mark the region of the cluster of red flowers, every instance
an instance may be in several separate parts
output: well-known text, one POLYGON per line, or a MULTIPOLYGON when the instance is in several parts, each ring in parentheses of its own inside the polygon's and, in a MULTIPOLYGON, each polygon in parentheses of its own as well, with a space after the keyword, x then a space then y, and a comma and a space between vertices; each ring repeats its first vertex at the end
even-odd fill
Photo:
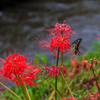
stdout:
POLYGON ((35 85, 35 83, 33 81, 36 75, 38 75, 38 74, 41 70, 42 69, 37 67, 33 65, 32 66, 29 62, 28 64, 28 60, 25 56, 18 54, 20 53, 15 53, 17 54, 12 54, 7 57, 6 60, 4 60, 0 58, 1 60, 0 65, 1 63, 0 67, 1 66, 0 70, 0 74, 8 79, 12 80, 12 81, 16 82, 17 85, 19 85, 18 80, 18 78, 19 76, 23 85, 23 82, 29 83, 29 85, 35 85))
POLYGON ((86 98, 81 99, 83 100, 100 100, 100 95, 97 91, 97 93, 92 93, 92 92, 88 94, 90 95, 86 98))
POLYGON ((50 32, 50 35, 56 35, 57 33, 57 35, 62 33, 63 31, 63 35, 64 33, 66 35, 67 33, 67 36, 69 36, 73 34, 78 34, 70 29, 71 28, 70 25, 64 23, 66 23, 66 19, 65 21, 64 19, 63 24, 56 23, 54 27, 55 28, 49 29, 45 29, 45 30, 50 32))
POLYGON ((54 52, 54 50, 59 50, 63 52, 61 53, 69 53, 70 47, 70 42, 69 37, 73 35, 71 34, 77 34, 77 33, 71 30, 69 25, 64 23, 67 21, 64 21, 63 24, 56 23, 54 28, 50 29, 45 29, 45 30, 50 32, 49 37, 48 35, 49 38, 48 39, 42 38, 38 39, 37 44, 41 47, 50 49, 51 52, 54 52))
POLYGON ((60 72, 63 68, 63 74, 66 73, 67 70, 66 65, 64 65, 60 67, 52 65, 52 68, 48 68, 47 65, 45 66, 46 74, 50 75, 48 76, 56 77, 54 76, 59 75, 60 72))
MULTIPOLYGON (((22 85, 24 81, 30 85, 35 85, 35 83, 33 81, 36 75, 38 75, 38 74, 41 70, 41 68, 36 67, 38 66, 30 65, 32 64, 28 63, 28 59, 24 56, 19 54, 20 53, 13 53, 15 54, 11 54, 5 59, 7 60, 4 60, 0 58, 1 62, 0 63, 1 68, 0 69, 0 74, 8 79, 12 80, 12 81, 16 82, 17 85, 19 85, 18 81, 18 77, 20 77, 20 80, 22 81, 22 85)), ((66 25, 64 20, 63 24, 56 23, 54 28, 45 30, 50 32, 49 36, 50 36, 52 37, 47 40, 43 38, 40 38, 37 43, 42 47, 47 48, 49 48, 51 52, 54 52, 54 50, 58 50, 63 52, 61 53, 68 53, 70 48, 70 42, 69 37, 73 34, 78 34, 76 33, 70 29, 70 27, 67 23, 66 25)), ((57 75, 57 74, 59 75, 60 70, 63 69, 63 72, 66 73, 66 66, 64 65, 60 67, 56 66, 51 66, 53 67, 49 69, 47 66, 45 66, 46 74, 49 74, 49 76, 51 75, 53 77, 57 75)))
MULTIPOLYGON (((27 83, 30 85, 36 85, 36 83, 32 80, 35 80, 35 77, 39 75, 40 72, 41 74, 41 68, 37 67, 39 66, 32 65, 32 64, 28 62, 28 60, 25 56, 20 54, 21 53, 13 53, 15 54, 11 54, 5 59, 7 60, 4 60, 0 58, 1 62, 0 63, 1 68, 0 69, 0 74, 8 79, 12 80, 13 81, 18 85, 20 84, 19 82, 20 80, 23 85, 25 81, 27 83)), ((45 30, 50 32, 49 36, 48 34, 48 39, 42 38, 38 39, 37 44, 42 47, 45 48, 51 49, 49 50, 52 52, 53 52, 57 50, 58 51, 59 49, 59 53, 61 50, 63 54, 65 53, 69 53, 70 49, 70 39, 69 41, 70 36, 73 36, 73 34, 77 34, 77 33, 71 30, 69 25, 64 23, 67 21, 64 21, 63 24, 56 23, 54 28, 50 29, 45 29, 45 30)), ((63 70, 63 74, 65 74, 67 70, 66 65, 58 66, 60 67, 52 65, 52 67, 50 68, 47 67, 47 64, 44 69, 45 69, 47 75, 48 74, 50 76, 54 77, 58 75, 59 75, 60 71, 63 70)), ((69 97, 65 98, 60 99, 62 100, 74 100, 73 98, 69 97)), ((78 71, 78 66, 77 69, 78 71)))
POLYGON ((70 97, 65 98, 65 97, 60 100, 74 100, 74 98, 70 97))
MULTIPOLYGON (((88 97, 81 99, 84 100, 100 100, 100 95, 97 91, 97 93, 94 93, 90 92, 88 97)), ((70 97, 65 98, 65 97, 60 100, 74 100, 74 98, 70 97)))
POLYGON ((88 60, 84 60, 83 64, 83 68, 86 70, 91 70, 92 65, 93 66, 97 67, 97 61, 98 63, 97 58, 93 57, 95 58, 88 60))
MULTIPOLYGON (((70 39, 69 41, 70 36, 73 36, 73 34, 78 34, 70 29, 70 25, 66 24, 66 21, 64 21, 63 24, 56 23, 54 27, 55 28, 47 29, 43 29, 45 30, 50 32, 50 33, 47 38, 47 39, 43 37, 39 37, 38 41, 37 42, 38 45, 43 48, 50 49, 51 52, 55 52, 59 50, 59 52, 62 51, 61 53, 64 53, 62 54, 66 53, 70 53, 70 39)), ((63 67, 54 66, 53 65, 51 69, 47 68, 47 66, 45 66, 45 71, 46 69, 47 75, 48 73, 50 77, 50 75, 53 77, 57 75, 58 73, 58 76, 61 69, 62 67, 64 71, 65 73, 66 71, 65 72, 66 68, 64 67, 65 65, 63 67)))
POLYGON ((71 64, 71 68, 68 69, 68 75, 70 78, 74 78, 73 77, 81 72, 82 72, 82 67, 85 60, 83 57, 83 60, 80 62, 75 59, 70 58, 71 64))

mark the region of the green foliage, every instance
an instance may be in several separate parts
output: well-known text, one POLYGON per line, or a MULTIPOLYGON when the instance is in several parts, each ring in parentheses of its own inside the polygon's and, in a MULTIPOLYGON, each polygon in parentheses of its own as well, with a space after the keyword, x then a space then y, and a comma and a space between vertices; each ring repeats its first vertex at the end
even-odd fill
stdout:
POLYGON ((48 57, 47 56, 36 53, 35 52, 36 59, 34 59, 35 63, 40 63, 38 62, 45 64, 47 61, 48 57))
POLYGON ((90 59, 94 57, 98 58, 99 60, 100 58, 100 41, 99 41, 95 43, 94 43, 92 48, 93 49, 85 53, 82 57, 84 56, 85 58, 90 59))

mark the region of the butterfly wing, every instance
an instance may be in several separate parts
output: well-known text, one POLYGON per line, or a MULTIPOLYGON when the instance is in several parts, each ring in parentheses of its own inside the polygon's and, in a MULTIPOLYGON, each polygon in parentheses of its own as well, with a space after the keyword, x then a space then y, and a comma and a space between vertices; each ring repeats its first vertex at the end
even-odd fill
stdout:
POLYGON ((75 54, 79 56, 81 56, 81 53, 78 51, 77 50, 75 54))
POLYGON ((79 55, 80 57, 81 53, 79 51, 79 46, 82 40, 82 38, 80 38, 76 40, 70 45, 70 49, 74 52, 75 55, 79 55))
POLYGON ((79 46, 82 40, 82 38, 79 38, 79 40, 78 38, 76 42, 77 46, 76 45, 77 52, 79 50, 79 46))

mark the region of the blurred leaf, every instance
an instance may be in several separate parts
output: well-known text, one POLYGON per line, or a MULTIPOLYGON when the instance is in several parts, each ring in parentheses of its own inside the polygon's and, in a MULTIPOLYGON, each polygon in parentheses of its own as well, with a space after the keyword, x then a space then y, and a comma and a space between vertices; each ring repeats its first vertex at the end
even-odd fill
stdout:
POLYGON ((35 53, 35 55, 38 59, 42 61, 44 65, 47 61, 48 57, 47 56, 35 53))

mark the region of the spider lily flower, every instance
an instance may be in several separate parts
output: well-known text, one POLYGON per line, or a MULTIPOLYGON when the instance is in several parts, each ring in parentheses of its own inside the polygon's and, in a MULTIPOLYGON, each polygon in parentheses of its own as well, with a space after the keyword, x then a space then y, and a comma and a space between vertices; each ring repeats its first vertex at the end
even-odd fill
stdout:
POLYGON ((63 72, 65 72, 62 74, 65 74, 67 70, 66 65, 60 66, 58 66, 52 65, 52 68, 48 68, 47 65, 45 66, 46 74, 48 74, 50 76, 54 77, 58 75, 59 75, 60 72, 63 68, 63 72))
POLYGON ((51 52, 55 51, 53 50, 58 50, 59 48, 59 51, 63 51, 63 53, 67 53, 66 52, 68 53, 70 49, 70 41, 66 35, 56 35, 58 36, 55 35, 53 36, 48 38, 47 36, 47 39, 43 38, 39 38, 37 42, 36 43, 41 47, 45 49, 50 49, 51 52))
POLYGON ((28 85, 36 85, 33 81, 36 75, 38 75, 38 74, 41 70, 41 68, 36 67, 38 66, 31 65, 31 63, 28 63, 28 59, 23 55, 22 55, 19 53, 15 53, 13 54, 12 54, 7 57, 6 56, 6 60, 2 60, 4 59, 0 58, 1 61, 0 62, 1 69, 0 67, 0 74, 6 78, 11 80, 15 82, 16 82, 17 85, 19 85, 18 81, 18 77, 20 77, 22 84, 25 82, 30 84, 28 85))
POLYGON ((83 64, 83 68, 87 70, 88 69, 92 70, 91 69, 91 66, 93 66, 97 67, 97 62, 98 64, 97 58, 93 57, 95 58, 88 60, 84 60, 83 64))
POLYGON ((65 97, 60 100, 74 100, 74 98, 70 97, 65 98, 65 97))
POLYGON ((72 34, 79 34, 75 32, 71 30, 71 29, 70 25, 66 24, 66 19, 65 21, 64 19, 63 24, 56 23, 54 26, 54 28, 48 29, 43 29, 50 32, 49 36, 50 35, 58 35, 63 33, 64 34, 68 36, 72 35, 73 36, 72 34))

